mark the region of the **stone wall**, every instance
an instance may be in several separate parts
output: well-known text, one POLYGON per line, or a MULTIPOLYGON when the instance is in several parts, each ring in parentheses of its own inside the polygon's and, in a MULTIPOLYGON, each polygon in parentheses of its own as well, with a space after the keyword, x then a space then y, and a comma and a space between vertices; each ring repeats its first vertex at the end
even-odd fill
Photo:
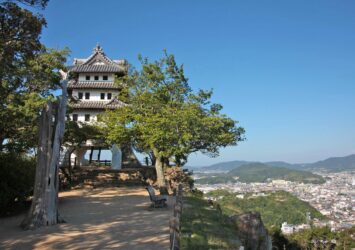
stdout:
POLYGON ((75 170, 70 176, 61 174, 61 183, 63 188, 74 187, 72 188, 91 187, 108 187, 112 186, 133 185, 153 185, 156 181, 156 175, 155 168, 151 167, 132 168, 118 169, 120 170, 89 168, 84 167, 75 170))

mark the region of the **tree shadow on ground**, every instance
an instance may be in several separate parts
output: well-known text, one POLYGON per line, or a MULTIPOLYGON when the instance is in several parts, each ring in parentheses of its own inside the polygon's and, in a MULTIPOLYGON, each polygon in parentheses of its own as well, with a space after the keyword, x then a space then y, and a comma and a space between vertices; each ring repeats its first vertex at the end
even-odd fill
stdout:
POLYGON ((0 249, 38 249, 40 248, 51 249, 166 249, 169 247, 169 219, 172 213, 172 198, 168 202, 168 208, 158 209, 149 209, 150 203, 148 195, 143 187, 131 187, 129 188, 121 187, 119 188, 99 189, 90 191, 86 190, 72 194, 72 192, 61 193, 60 202, 60 213, 67 223, 57 225, 38 229, 33 231, 22 231, 18 226, 24 215, 8 218, 0 219, 0 249))

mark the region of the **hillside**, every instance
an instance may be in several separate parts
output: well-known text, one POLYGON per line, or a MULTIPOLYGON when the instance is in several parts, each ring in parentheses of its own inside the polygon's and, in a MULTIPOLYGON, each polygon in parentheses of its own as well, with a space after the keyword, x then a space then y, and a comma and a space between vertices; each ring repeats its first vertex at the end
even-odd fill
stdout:
POLYGON ((308 203, 301 200, 289 193, 284 191, 280 191, 273 193, 265 193, 265 196, 260 196, 256 197, 249 193, 245 195, 244 199, 236 198, 236 195, 225 190, 214 190, 206 195, 218 198, 218 203, 222 206, 222 211, 229 215, 245 213, 251 211, 260 213, 263 221, 268 228, 275 226, 279 228, 284 221, 293 224, 307 223, 306 213, 309 212, 312 218, 324 219, 325 217, 308 203))
POLYGON ((353 154, 348 156, 342 157, 332 157, 325 160, 320 161, 310 164, 306 164, 305 168, 310 169, 325 169, 329 171, 335 172, 342 171, 351 170, 355 170, 355 154, 353 154))
POLYGON ((227 162, 223 162, 215 164, 209 166, 199 167, 187 167, 192 169, 196 172, 226 172, 246 164, 250 163, 252 162, 246 161, 231 161, 227 162))
POLYGON ((307 183, 314 183, 316 184, 323 183, 326 181, 320 176, 307 171, 295 170, 282 167, 275 167, 260 163, 252 163, 250 164, 246 164, 232 170, 227 173, 223 173, 205 174, 201 175, 199 179, 196 179, 196 183, 201 184, 211 184, 226 183, 230 182, 234 183, 238 181, 247 183, 254 182, 265 182, 269 179, 273 180, 280 179, 288 181, 307 183))
POLYGON ((188 193, 184 198, 184 209, 182 214, 181 229, 182 234, 181 241, 181 249, 239 249, 241 243, 238 236, 238 232, 234 224, 230 221, 229 221, 227 216, 222 214, 215 208, 210 206, 206 200, 202 199, 202 193, 188 193))
POLYGON ((326 181, 320 176, 307 171, 294 170, 282 167, 269 166, 265 164, 259 163, 252 163, 250 164, 244 165, 237 168, 228 172, 229 176, 239 176, 239 181, 248 183, 253 182, 264 182, 270 179, 280 179, 288 181, 308 183, 323 183, 326 181))
MULTIPOLYGON (((316 170, 323 169, 334 172, 344 171, 351 170, 355 170, 355 154, 350 155, 342 157, 332 157, 324 160, 311 163, 297 164, 293 164, 281 161, 276 161, 264 162, 263 164, 271 166, 280 167, 299 170, 316 170)), ((196 172, 227 172, 231 170, 247 164, 258 163, 254 161, 231 161, 227 162, 223 162, 215 164, 209 166, 197 167, 188 167, 194 170, 196 172)))

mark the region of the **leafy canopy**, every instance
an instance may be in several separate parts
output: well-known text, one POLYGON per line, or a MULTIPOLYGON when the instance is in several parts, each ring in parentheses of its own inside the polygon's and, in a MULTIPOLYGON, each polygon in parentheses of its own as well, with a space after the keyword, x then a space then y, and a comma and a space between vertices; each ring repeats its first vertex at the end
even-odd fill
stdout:
POLYGON ((40 35, 43 27, 46 23, 43 17, 28 10, 20 7, 17 3, 43 8, 47 5, 48 0, 20 0, 18 1, 2 1, 0 4, 0 121, 0 151, 11 151, 22 152, 27 150, 36 146, 37 142, 37 132, 38 128, 37 124, 39 113, 44 103, 49 99, 54 98, 51 93, 60 87, 60 82, 61 78, 58 70, 63 68, 69 50, 54 50, 45 48, 40 42, 40 35))
POLYGON ((218 156, 220 147, 231 145, 236 145, 238 141, 243 140, 244 129, 237 126, 237 122, 221 113, 222 106, 218 104, 211 104, 212 91, 200 90, 196 93, 192 91, 184 74, 184 66, 178 66, 173 55, 169 55, 165 52, 164 57, 157 61, 151 62, 146 58, 139 57, 142 67, 140 71, 134 70, 122 79, 124 86, 119 98, 128 105, 113 111, 108 111, 100 118, 105 124, 105 130, 108 142, 121 144, 129 142, 134 144, 140 151, 148 153, 153 152, 156 157, 170 158, 174 157, 176 161, 186 161, 189 154, 198 151, 213 156, 218 156))

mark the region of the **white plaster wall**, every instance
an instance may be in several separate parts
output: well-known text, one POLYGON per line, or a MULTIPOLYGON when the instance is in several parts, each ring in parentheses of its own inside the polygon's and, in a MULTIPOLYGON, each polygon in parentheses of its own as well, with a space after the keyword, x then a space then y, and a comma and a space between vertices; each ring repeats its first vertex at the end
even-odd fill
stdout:
POLYGON ((79 81, 87 81, 86 78, 87 75, 90 75, 90 81, 95 82, 94 77, 95 76, 99 76, 99 80, 96 81, 98 81, 113 82, 114 80, 114 74, 110 73, 80 73, 79 76, 79 81), (106 75, 108 76, 108 80, 103 80, 103 76, 106 75))
POLYGON ((71 114, 70 115, 70 119, 73 120, 73 114, 78 114, 78 122, 85 122, 89 123, 97 121, 97 114, 101 113, 100 112, 89 110, 85 111, 75 111, 71 114), (90 120, 89 122, 85 121, 85 115, 88 114, 90 115, 90 120))
POLYGON ((107 94, 110 93, 112 94, 111 100, 117 95, 119 91, 115 90, 88 90, 82 89, 84 90, 73 90, 72 95, 73 97, 78 98, 78 93, 81 92, 83 93, 83 99, 81 99, 81 101, 109 101, 107 98, 107 94), (90 99, 85 99, 85 93, 89 93, 88 92, 90 93, 90 99), (105 93, 105 99, 103 100, 101 98, 101 93, 105 93))

